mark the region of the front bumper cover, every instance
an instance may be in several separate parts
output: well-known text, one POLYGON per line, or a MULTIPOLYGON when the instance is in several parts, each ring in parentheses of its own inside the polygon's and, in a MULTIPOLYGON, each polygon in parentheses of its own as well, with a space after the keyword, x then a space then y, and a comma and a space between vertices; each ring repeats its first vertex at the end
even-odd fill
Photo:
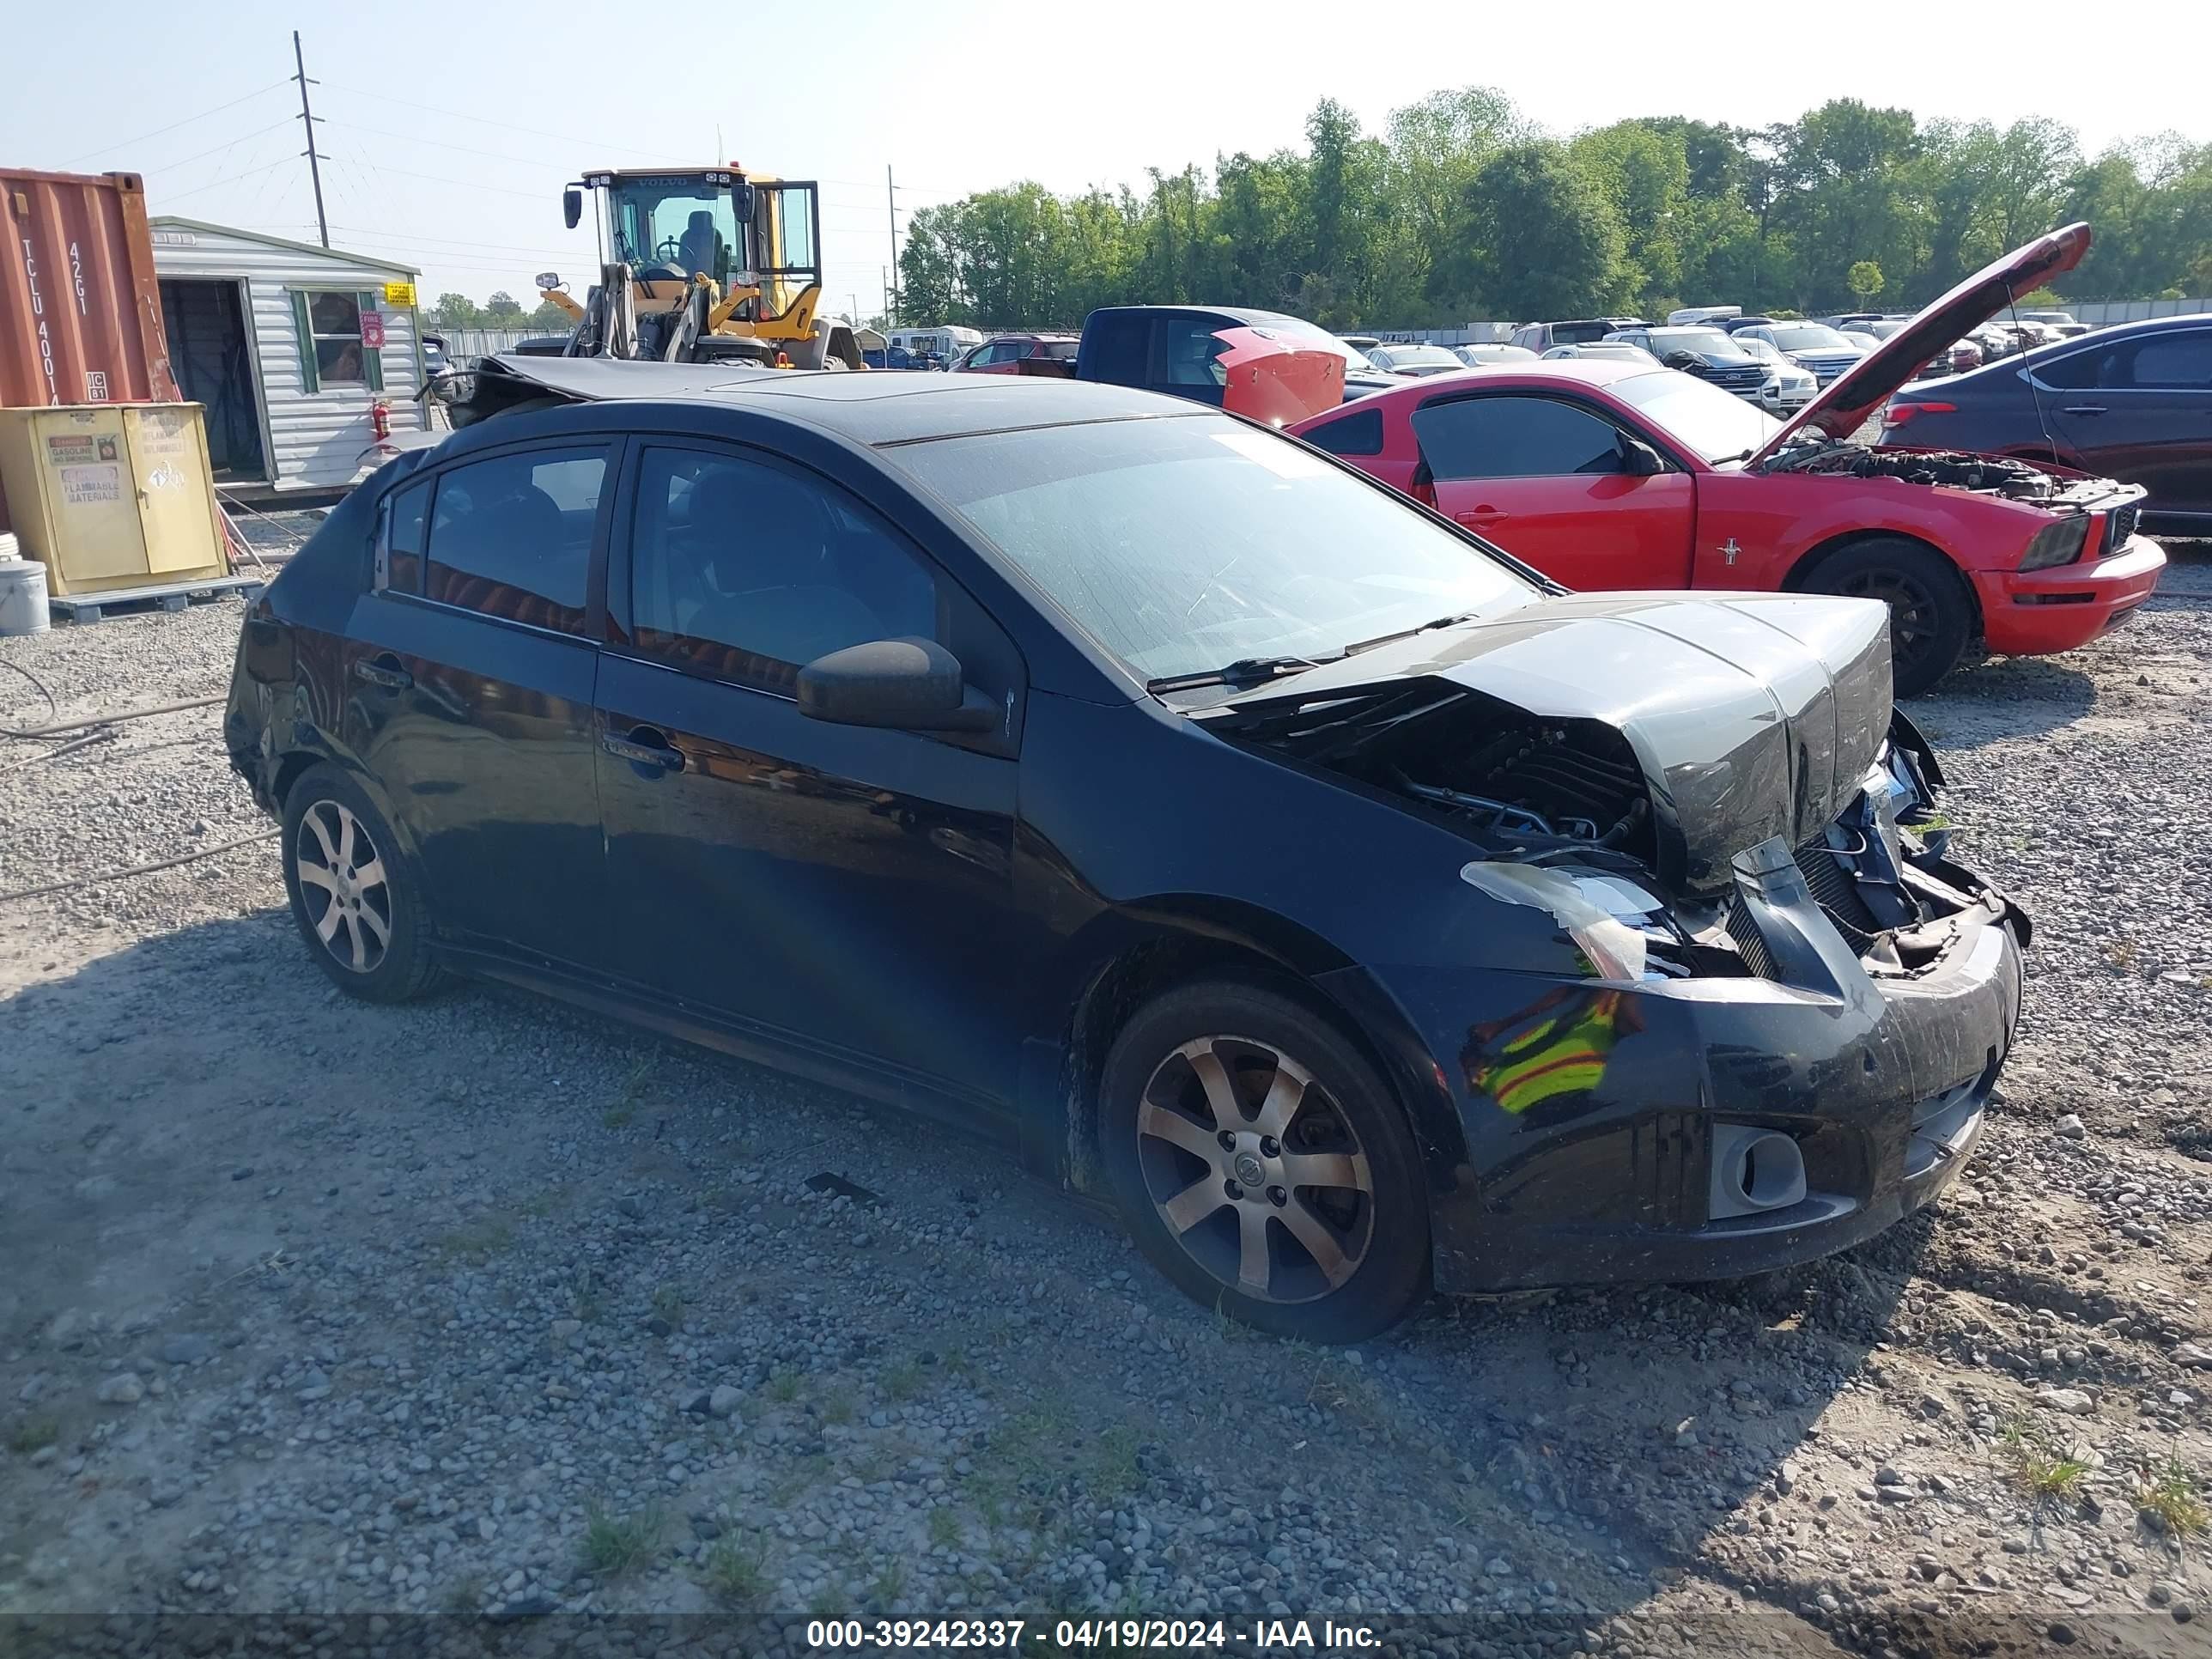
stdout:
POLYGON ((1865 1241, 1936 1197, 1954 1177, 1981 1136, 1984 1109, 2018 1024, 2027 918, 1966 871, 1945 866, 1974 896, 1937 960, 1913 973, 1875 978, 1844 942, 1778 842, 1739 861, 1739 902, 1771 943, 1774 978, 1711 977, 1621 984, 1476 969, 1346 969, 1331 988, 1354 1005, 1383 997, 1419 1034, 1431 1067, 1449 1083, 1466 1133, 1466 1156, 1431 1194, 1436 1280, 1446 1291, 1488 1291, 1614 1282, 1724 1279, 1810 1261, 1865 1241), (1746 1127, 1787 1135, 1803 1159, 1805 1195, 1784 1209, 1715 1219, 1711 1203, 1714 1147, 1746 1127))

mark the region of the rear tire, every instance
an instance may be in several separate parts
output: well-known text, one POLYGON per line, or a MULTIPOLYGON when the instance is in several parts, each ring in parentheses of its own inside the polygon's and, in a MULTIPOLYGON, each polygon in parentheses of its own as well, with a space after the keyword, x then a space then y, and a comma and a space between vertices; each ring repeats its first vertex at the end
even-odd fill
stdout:
POLYGON ((1431 1290, 1428 1200, 1413 1138, 1391 1088, 1342 1031, 1310 1009, 1275 992, 1235 981, 1208 981, 1164 992, 1131 1017, 1109 1051, 1102 1080, 1099 1116, 1102 1158, 1109 1184, 1134 1241, 1162 1272, 1194 1299, 1270 1334, 1327 1344, 1358 1343, 1391 1329, 1422 1304, 1431 1290))
POLYGON ((284 803, 282 842, 285 882, 295 923, 317 963, 342 990, 367 1000, 392 1003, 411 1000, 431 989, 441 975, 431 946, 420 882, 386 820, 356 781, 335 765, 318 763, 295 781, 284 803))
POLYGON ((1926 546, 1901 537, 1884 536, 1858 541, 1824 558, 1803 582, 1804 591, 1883 600, 1890 608, 1894 692, 1899 696, 1917 696, 1927 691, 1958 665, 1974 632, 1974 607, 1965 580, 1952 562, 1926 546))

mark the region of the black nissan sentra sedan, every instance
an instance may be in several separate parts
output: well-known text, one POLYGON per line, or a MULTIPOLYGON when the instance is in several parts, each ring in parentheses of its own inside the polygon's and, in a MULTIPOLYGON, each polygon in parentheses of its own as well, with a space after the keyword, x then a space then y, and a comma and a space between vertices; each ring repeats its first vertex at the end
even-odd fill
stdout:
POLYGON ((1874 602, 1791 595, 1567 594, 1479 539, 1312 448, 1217 411, 1127 389, 1036 378, 839 374, 537 359, 487 366, 461 431, 393 461, 346 499, 250 611, 225 721, 231 759, 283 827, 283 868, 307 949, 344 990, 381 1001, 416 996, 449 969, 498 976, 925 1113, 1009 1146, 1036 1172, 1110 1202, 1150 1258, 1190 1295, 1267 1330, 1330 1341, 1366 1338, 1443 1291, 1739 1276, 1851 1246, 1935 1197, 1972 1151, 2017 1017, 2026 918, 1928 834, 1936 763, 1891 702, 1886 612, 1874 602))

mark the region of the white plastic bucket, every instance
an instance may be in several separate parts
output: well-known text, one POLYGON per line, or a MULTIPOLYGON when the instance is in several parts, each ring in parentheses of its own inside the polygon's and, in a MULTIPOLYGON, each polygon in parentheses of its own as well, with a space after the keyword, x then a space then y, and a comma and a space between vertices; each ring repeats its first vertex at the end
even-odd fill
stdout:
POLYGON ((40 562, 16 557, 0 557, 0 636, 27 635, 46 631, 50 623, 46 567, 40 562))

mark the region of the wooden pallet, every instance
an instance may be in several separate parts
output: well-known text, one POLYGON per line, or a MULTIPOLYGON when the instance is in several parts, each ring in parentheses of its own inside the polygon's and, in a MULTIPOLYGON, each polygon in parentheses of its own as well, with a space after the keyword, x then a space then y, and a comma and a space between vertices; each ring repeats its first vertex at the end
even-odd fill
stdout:
POLYGON ((264 574, 230 574, 229 576, 72 595, 48 595, 49 610, 54 620, 76 623, 97 623, 112 615, 183 611, 189 605, 237 592, 251 601, 267 581, 264 574))

